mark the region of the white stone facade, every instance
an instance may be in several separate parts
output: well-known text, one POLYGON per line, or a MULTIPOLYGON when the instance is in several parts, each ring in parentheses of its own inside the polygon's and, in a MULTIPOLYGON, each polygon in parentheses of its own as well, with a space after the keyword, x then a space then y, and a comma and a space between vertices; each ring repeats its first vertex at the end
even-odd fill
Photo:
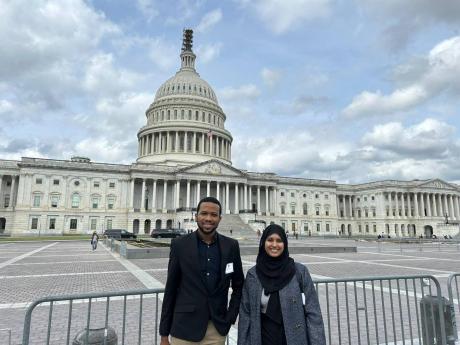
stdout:
POLYGON ((74 157, 71 161, 23 157, 20 161, 0 160, 0 234, 22 235, 101 232, 108 228, 125 228, 136 233, 149 233, 152 228, 180 227, 195 229, 193 214, 200 199, 205 196, 215 196, 221 201, 224 214, 238 214, 246 223, 255 220, 278 223, 291 233, 305 235, 376 236, 383 233, 392 236, 458 235, 460 187, 437 179, 422 181, 385 181, 356 185, 342 185, 329 180, 317 180, 283 177, 270 173, 255 173, 237 169, 231 166, 231 146, 233 138, 225 128, 226 116, 218 104, 214 91, 195 71, 195 56, 191 49, 190 33, 185 31, 180 70, 160 87, 153 102, 146 111, 147 124, 138 131, 139 150, 137 162, 130 165, 95 163, 86 158, 74 157))
POLYGON ((383 233, 393 236, 413 237, 433 233, 440 235, 457 235, 460 216, 459 187, 440 180, 412 181, 384 181, 358 185, 341 185, 331 181, 286 178, 271 174, 254 173, 240 170, 217 160, 211 160, 185 167, 172 167, 138 163, 130 165, 122 165, 34 158, 24 158, 20 161, 0 160, 0 232, 14 235, 39 234, 85 233, 95 230, 101 232, 107 228, 123 228, 140 233, 148 233, 155 227, 194 227, 193 214, 200 198, 209 195, 215 196, 221 200, 224 214, 238 214, 246 221, 255 219, 279 223, 292 233, 296 232, 307 235, 376 236, 383 233))

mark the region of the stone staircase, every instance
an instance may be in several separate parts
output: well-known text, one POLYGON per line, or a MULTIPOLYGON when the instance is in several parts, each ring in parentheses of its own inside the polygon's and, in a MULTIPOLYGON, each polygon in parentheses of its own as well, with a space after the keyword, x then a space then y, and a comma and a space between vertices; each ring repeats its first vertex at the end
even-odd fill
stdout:
POLYGON ((256 232, 247 224, 241 219, 239 215, 233 214, 226 214, 221 216, 222 218, 218 228, 218 232, 222 234, 230 237, 239 238, 257 238, 256 232), (230 234, 230 229, 232 231, 230 234))

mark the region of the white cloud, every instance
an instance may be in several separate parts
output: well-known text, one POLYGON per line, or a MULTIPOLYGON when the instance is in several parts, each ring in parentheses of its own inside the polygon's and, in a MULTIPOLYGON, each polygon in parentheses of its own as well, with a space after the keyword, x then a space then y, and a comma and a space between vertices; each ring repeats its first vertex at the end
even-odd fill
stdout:
POLYGON ((121 68, 117 68, 113 66, 114 60, 112 54, 104 54, 100 53, 92 57, 87 68, 83 83, 84 88, 93 95, 99 95, 116 94, 133 87, 141 78, 140 76, 121 68))
POLYGON ((261 94, 259 89, 255 85, 251 84, 246 84, 248 85, 243 85, 237 88, 228 87, 223 89, 218 92, 219 99, 226 101, 252 101, 258 98, 261 94))
POLYGON ((119 29, 105 18, 103 14, 96 12, 82 1, 75 0, 55 1, 35 1, 31 2, 19 0, 4 2, 0 8, 0 42, 2 42, 2 54, 0 54, 0 79, 18 78, 32 72, 39 72, 45 69, 52 69, 71 61, 80 61, 90 53, 98 44, 103 37, 108 34, 118 33, 119 29))
POLYGON ((241 5, 251 7, 270 30, 277 34, 282 34, 288 31, 294 30, 306 22, 319 18, 323 18, 328 16, 330 12, 330 0, 256 0, 254 1, 240 1, 241 5))
POLYGON ((146 18, 148 22, 150 22, 159 15, 159 12, 156 7, 156 4, 154 0, 137 0, 136 4, 138 8, 141 12, 146 18))
POLYGON ((206 63, 218 57, 220 53, 220 51, 222 47, 222 43, 218 43, 205 45, 201 45, 197 46, 196 51, 198 58, 200 62, 206 63))
POLYGON ((364 135, 362 142, 366 145, 370 145, 374 147, 378 150, 388 150, 400 156, 406 156, 411 157, 418 156, 424 159, 433 158, 440 158, 446 156, 451 149, 459 150, 454 138, 455 130, 453 126, 435 119, 428 118, 423 121, 405 129, 402 124, 398 122, 393 122, 382 125, 375 126, 371 132, 364 135))
POLYGON ((435 1, 431 0, 404 1, 396 0, 376 1, 372 0, 357 0, 356 2, 371 13, 375 21, 380 23, 385 27, 382 31, 382 37, 378 43, 385 46, 391 50, 396 51, 403 49, 411 42, 412 38, 422 32, 437 26, 444 25, 451 26, 455 29, 460 23, 460 2, 455 0, 439 0, 435 1))
POLYGON ((201 33, 199 32, 204 32, 208 30, 215 25, 221 21, 222 17, 222 13, 221 9, 217 9, 212 11, 205 14, 196 28, 196 32, 201 33))
POLYGON ((0 102, 0 114, 9 112, 13 110, 14 108, 13 104, 9 101, 4 99, 1 99, 0 102))
POLYGON ((113 140, 113 138, 99 137, 97 138, 86 138, 76 144, 74 149, 76 154, 89 157, 94 161, 103 162, 115 162, 120 163, 125 162, 126 158, 136 153, 134 152, 130 152, 130 143, 123 140, 113 140))
MULTIPOLYGON (((122 93, 115 98, 104 98, 99 100, 96 105, 97 117, 97 122, 99 125, 99 131, 103 131, 106 136, 113 136, 123 135, 130 132, 134 141, 135 133, 146 123, 145 112, 148 106, 153 100, 153 96, 148 93, 122 93)), ((84 117, 83 118, 83 123, 91 129, 94 124, 96 119, 92 116, 84 117)))
POLYGON ((285 128, 281 131, 263 127, 252 135, 242 136, 235 136, 235 143, 232 148, 235 165, 252 171, 271 172, 275 171, 282 176, 292 176, 312 178, 329 178, 339 171, 348 169, 353 163, 349 160, 340 157, 351 149, 347 142, 338 142, 330 137, 326 138, 321 131, 307 131, 297 128, 293 129, 285 128))
POLYGON ((392 114, 408 110, 425 102, 443 92, 453 94, 456 98, 460 93, 460 62, 460 35, 439 43, 431 50, 426 58, 426 68, 421 69, 419 63, 412 69, 409 64, 405 64, 403 69, 412 71, 411 75, 412 83, 398 89, 387 95, 382 94, 380 91, 374 92, 365 91, 354 97, 353 101, 343 110, 343 114, 348 118, 378 115, 392 114), (414 75, 414 71, 418 72, 417 76, 414 75))
POLYGON ((153 38, 148 40, 143 40, 148 48, 150 58, 159 68, 163 70, 167 70, 177 65, 179 60, 170 57, 177 57, 180 53, 177 49, 177 47, 161 38, 153 38))
POLYGON ((261 75, 264 82, 267 86, 271 87, 275 87, 280 80, 281 78, 281 72, 279 71, 267 68, 263 68, 261 72, 261 75))

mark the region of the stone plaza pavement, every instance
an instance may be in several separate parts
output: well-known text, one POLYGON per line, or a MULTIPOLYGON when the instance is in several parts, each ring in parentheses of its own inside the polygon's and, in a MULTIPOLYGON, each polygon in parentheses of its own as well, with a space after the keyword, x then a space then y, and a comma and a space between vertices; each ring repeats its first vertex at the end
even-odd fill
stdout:
MULTIPOLYGON (((4 329, 10 329, 12 333, 12 344, 21 344, 24 317, 27 305, 38 298, 49 296, 163 287, 166 280, 168 259, 156 259, 126 260, 111 252, 100 243, 96 251, 92 251, 89 241, 0 242, 0 330, 0 345, 8 344, 7 333, 4 329)), ((329 239, 311 238, 295 240, 290 239, 290 243, 305 241, 319 245, 346 246, 355 245, 359 248, 357 253, 307 254, 293 254, 294 260, 306 264, 314 279, 424 274, 432 275, 438 279, 446 297, 446 281, 449 274, 460 272, 460 253, 457 246, 425 246, 422 251, 416 246, 402 248, 396 244, 383 243, 379 248, 376 242, 369 242, 340 239, 329 239)), ((245 271, 255 264, 255 255, 242 256, 245 271)))

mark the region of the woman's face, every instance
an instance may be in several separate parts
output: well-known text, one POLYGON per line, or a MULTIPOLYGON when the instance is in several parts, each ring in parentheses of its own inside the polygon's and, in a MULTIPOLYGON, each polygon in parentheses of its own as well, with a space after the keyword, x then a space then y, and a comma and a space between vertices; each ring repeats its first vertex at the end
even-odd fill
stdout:
POLYGON ((279 235, 275 233, 268 236, 265 242, 265 246, 264 247, 267 254, 272 257, 278 257, 283 253, 284 249, 284 243, 279 235))

